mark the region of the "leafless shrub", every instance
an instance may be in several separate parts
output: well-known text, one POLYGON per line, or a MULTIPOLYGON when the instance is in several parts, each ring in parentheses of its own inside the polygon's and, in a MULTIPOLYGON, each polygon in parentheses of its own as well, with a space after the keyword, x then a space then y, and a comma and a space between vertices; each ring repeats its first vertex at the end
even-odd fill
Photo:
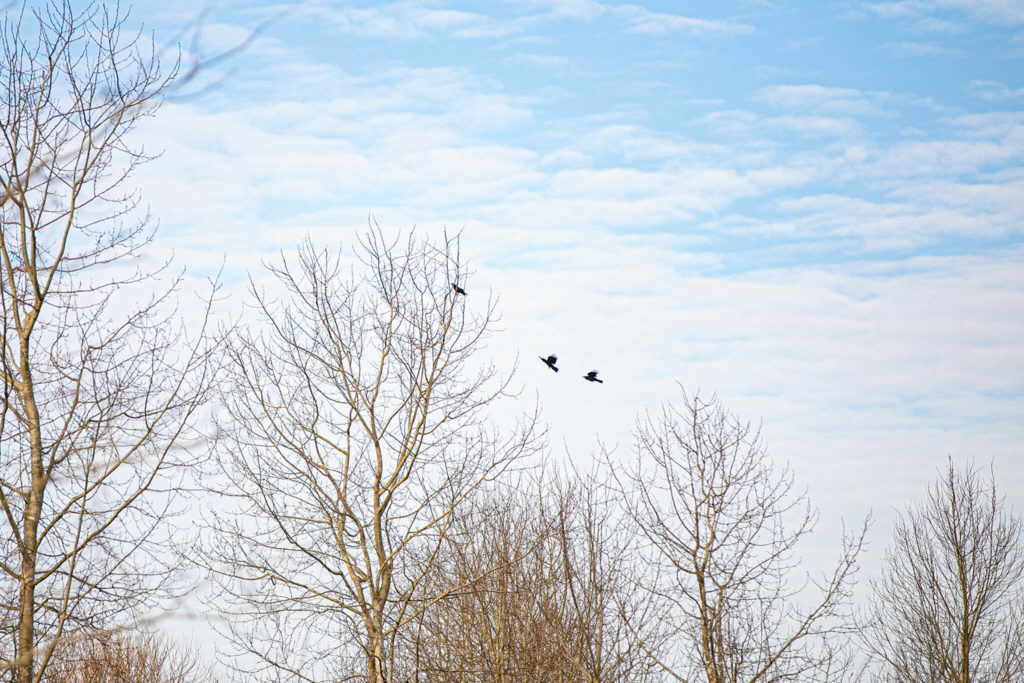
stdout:
POLYGON ((62 641, 56 649, 43 680, 47 683, 209 683, 213 678, 207 668, 200 663, 194 651, 187 647, 171 642, 167 638, 151 633, 118 630, 111 632, 82 634, 62 641))
POLYGON ((639 618, 639 606, 629 576, 632 544, 623 537, 623 526, 614 501, 594 477, 577 477, 492 491, 459 517, 441 552, 431 579, 447 597, 425 611, 408 635, 407 654, 417 660, 416 669, 428 680, 447 681, 636 681, 649 679, 654 664, 638 646, 625 621, 625 614, 639 618))

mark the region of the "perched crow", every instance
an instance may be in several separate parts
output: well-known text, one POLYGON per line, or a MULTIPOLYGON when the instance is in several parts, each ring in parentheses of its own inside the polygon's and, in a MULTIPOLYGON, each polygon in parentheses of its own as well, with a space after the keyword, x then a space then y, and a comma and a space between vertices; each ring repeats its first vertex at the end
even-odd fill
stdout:
POLYGON ((598 371, 592 370, 585 375, 583 378, 591 382, 603 383, 603 380, 597 378, 598 371))
POLYGON ((557 356, 553 355, 549 355, 547 358, 541 357, 540 358, 546 365, 554 371, 557 372, 560 370, 556 366, 557 356))
POLYGON ((456 293, 464 296, 466 295, 466 291, 455 283, 452 283, 452 286, 456 293))

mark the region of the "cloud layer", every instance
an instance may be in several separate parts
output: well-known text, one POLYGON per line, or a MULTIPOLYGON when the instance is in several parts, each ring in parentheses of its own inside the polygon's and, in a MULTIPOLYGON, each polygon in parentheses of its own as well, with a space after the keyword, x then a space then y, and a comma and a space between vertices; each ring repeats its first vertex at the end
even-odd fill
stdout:
MULTIPOLYGON (((162 227, 160 241, 200 273, 226 263, 226 279, 240 301, 246 274, 276 250, 292 248, 307 233, 323 243, 350 242, 371 213, 388 228, 459 229, 476 274, 468 284, 470 304, 489 291, 500 296, 506 329, 491 346, 503 363, 519 357, 525 403, 540 398, 556 449, 584 458, 602 439, 626 459, 635 412, 688 390, 716 391, 743 417, 763 420, 769 447, 779 460, 789 460, 825 509, 826 529, 872 510, 883 522, 909 498, 916 497, 947 456, 994 463, 1007 494, 1023 504, 1024 380, 1024 120, 1021 57, 1012 51, 1023 16, 1016 3, 958 0, 858 4, 848 11, 825 3, 796 10, 738 0, 699 15, 670 14, 639 4, 541 0, 493 5, 451 2, 307 3, 276 21, 235 64, 222 86, 201 99, 170 103, 138 133, 150 148, 166 150, 138 179, 162 227), (569 370, 555 379, 534 357, 557 352, 569 370), (591 385, 577 376, 597 368, 607 384, 591 385)), ((226 35, 278 10, 247 5, 217 17, 226 35)))

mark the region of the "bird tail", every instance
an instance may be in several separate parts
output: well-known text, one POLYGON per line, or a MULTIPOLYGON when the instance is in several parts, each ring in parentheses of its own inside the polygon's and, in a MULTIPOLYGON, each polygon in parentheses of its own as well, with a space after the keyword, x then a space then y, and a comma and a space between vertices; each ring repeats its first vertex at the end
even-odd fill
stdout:
POLYGON ((596 381, 600 383, 603 383, 603 380, 595 378, 594 382, 595 381, 596 381))
POLYGON ((556 372, 560 371, 558 370, 560 369, 556 367, 552 365, 553 366, 549 366, 556 372))

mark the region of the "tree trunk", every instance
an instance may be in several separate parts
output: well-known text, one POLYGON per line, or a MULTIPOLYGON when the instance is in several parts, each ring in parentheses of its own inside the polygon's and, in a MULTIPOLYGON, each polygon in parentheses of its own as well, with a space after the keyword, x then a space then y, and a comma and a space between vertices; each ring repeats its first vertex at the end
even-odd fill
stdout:
POLYGON ((383 637, 379 632, 370 634, 368 645, 368 669, 369 673, 368 680, 372 683, 387 683, 387 675, 383 637))
POLYGON ((22 556, 19 592, 19 619, 16 658, 16 683, 32 683, 34 672, 35 649, 34 634, 34 623, 38 527, 41 514, 45 484, 45 475, 42 462, 42 447, 39 415, 32 391, 33 387, 26 348, 22 361, 22 395, 24 399, 26 417, 29 425, 31 466, 30 489, 25 505, 21 551, 22 556))

